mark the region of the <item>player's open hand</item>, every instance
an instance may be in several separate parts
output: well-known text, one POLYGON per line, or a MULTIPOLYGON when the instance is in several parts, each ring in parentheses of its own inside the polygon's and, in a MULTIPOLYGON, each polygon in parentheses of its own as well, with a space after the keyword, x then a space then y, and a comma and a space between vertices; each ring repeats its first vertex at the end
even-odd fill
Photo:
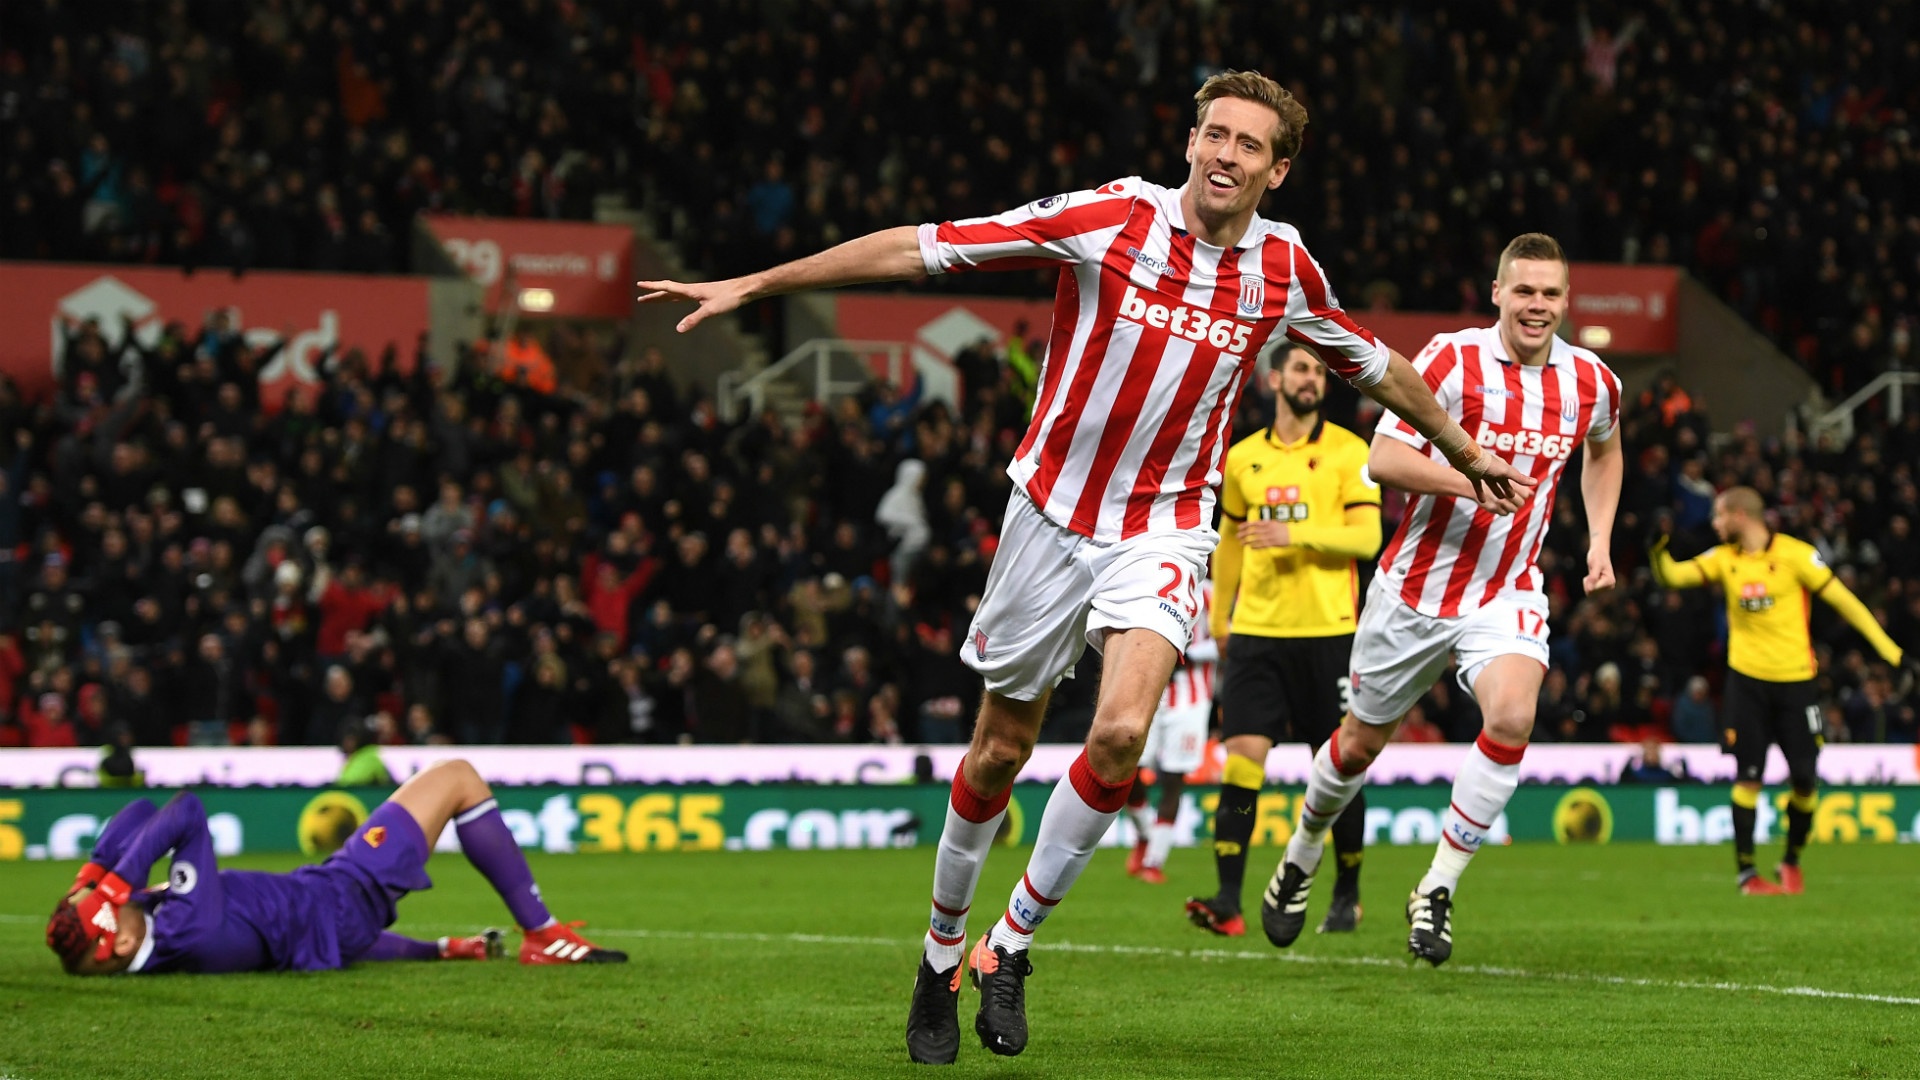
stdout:
POLYGON ((1586 593, 1591 594, 1612 588, 1616 582, 1609 551, 1593 549, 1588 552, 1587 566, 1589 571, 1583 581, 1586 593))
POLYGON ((1483 509, 1498 516, 1507 516, 1515 513, 1527 503, 1537 483, 1531 476, 1515 468, 1511 463, 1491 452, 1482 451, 1472 462, 1455 462, 1455 467, 1467 477, 1472 486, 1476 503, 1483 509))
POLYGON ((1290 530, 1288 524, 1272 520, 1253 519, 1240 522, 1237 527, 1237 537, 1245 546, 1256 549, 1274 547, 1284 547, 1290 545, 1290 530))
POLYGON ((676 330, 683 334, 708 318, 735 310, 751 297, 751 290, 743 278, 733 278, 716 282, 684 283, 670 280, 640 281, 636 283, 642 291, 637 301, 642 304, 680 300, 694 301, 699 307, 676 324, 676 330))

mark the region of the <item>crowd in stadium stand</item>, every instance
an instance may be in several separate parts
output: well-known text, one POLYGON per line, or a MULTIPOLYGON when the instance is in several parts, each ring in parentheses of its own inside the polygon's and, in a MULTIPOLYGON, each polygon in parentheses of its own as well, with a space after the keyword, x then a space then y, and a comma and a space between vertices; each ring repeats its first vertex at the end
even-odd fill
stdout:
MULTIPOLYGON (((1544 228, 1581 260, 1671 262, 1690 268, 1836 391, 1910 360, 1920 217, 1900 195, 1920 182, 1914 4, 1600 4, 1455 23, 1449 13, 1323 3, 846 3, 653 0, 638 12, 600 0, 107 4, 29 0, 0 5, 0 257, 382 272, 405 268, 411 215, 424 209, 577 219, 604 193, 645 201, 692 262, 713 273, 760 265, 884 225, 983 213, 1126 173, 1175 180, 1195 85, 1224 66, 1263 68, 1294 85, 1314 114, 1305 152, 1270 212, 1300 223, 1351 306, 1480 312, 1493 255, 1514 231, 1544 228)), ((788 429, 768 417, 730 428, 648 354, 605 343, 603 385, 553 395, 504 383, 471 358, 430 378, 403 341, 384 356, 335 357, 319 390, 268 416, 252 377, 269 359, 216 320, 142 349, 115 326, 74 327, 58 397, 29 404, 0 389, 0 745, 101 741, 324 744, 366 724, 379 741, 885 741, 964 738, 980 686, 954 655, 991 559, 1021 407, 991 356, 965 358, 971 397, 959 413, 883 386, 788 429)), ((1546 553, 1557 664, 1544 693, 1539 738, 1710 737, 1722 666, 1711 594, 1662 595, 1636 570, 1643 542, 1667 526, 1697 548, 1713 488, 1753 482, 1911 647, 1920 644, 1919 417, 1892 428, 1867 414, 1856 442, 1808 446, 1755 432, 1714 447, 1682 388, 1664 384, 1630 410, 1628 484, 1614 547, 1625 587, 1594 602, 1579 598, 1582 517, 1570 482, 1546 553)), ((1816 605, 1830 739, 1913 741, 1916 694, 1816 605)), ((1408 738, 1470 738, 1473 704, 1443 680, 1404 730, 1408 738)), ((1050 734, 1076 739, 1093 679, 1065 683, 1050 734)), ((1018 274, 968 279, 965 288, 1050 289, 1018 274)))
MULTIPOLYGON (((1890 363, 1912 364, 1920 214, 1903 194, 1920 184, 1919 30, 1912 1, 1698 5, 1679 0, 1578 4, 1573 12, 1503 6, 1496 17, 1465 19, 1440 6, 1079 0, 1054 4, 712 0, 650 0, 637 9, 603 0, 313 2, 117 4, 27 0, 0 5, 0 170, 6 193, 0 256, 381 271, 405 267, 410 216, 422 209, 538 217, 585 217, 601 192, 648 200, 695 262, 709 272, 740 271, 879 227, 993 211, 1126 174, 1177 179, 1195 86, 1222 67, 1257 67, 1292 85, 1313 112, 1306 146, 1274 211, 1299 223, 1354 307, 1478 311, 1494 254, 1517 231, 1550 231, 1577 260, 1672 263, 1688 267, 1810 368, 1829 392, 1853 389, 1890 363)), ((966 287, 1032 288, 1021 275, 966 287)))
MULTIPOLYGON (((333 744, 344 732, 385 742, 758 741, 848 742, 957 741, 967 736, 980 685, 956 654, 992 560, 1009 485, 1003 470, 1025 415, 1000 359, 979 349, 962 357, 968 395, 961 411, 886 387, 838 401, 791 430, 772 413, 724 426, 706 400, 675 384, 652 349, 627 360, 618 341, 598 392, 546 394, 502 381, 471 355, 443 373, 401 350, 328 358, 320 386, 299 391, 277 415, 259 408, 255 373, 273 350, 243 342, 216 318, 198 331, 175 325, 152 350, 115 327, 74 326, 58 395, 33 406, 0 388, 0 484, 0 746, 100 743, 122 729, 136 744, 333 744)), ((1654 590, 1642 565, 1645 540, 1666 531, 1699 548, 1715 486, 1750 482, 1778 507, 1781 527, 1815 543, 1907 648, 1920 644, 1920 544, 1914 462, 1920 459, 1920 412, 1834 447, 1745 434, 1710 450, 1704 415, 1669 381, 1633 402, 1624 424, 1630 466, 1614 546, 1623 588, 1583 600, 1585 536, 1575 481, 1566 482, 1542 563, 1553 608, 1554 669, 1545 685, 1538 738, 1586 741, 1709 740, 1723 667, 1717 596, 1654 590)), ((1815 605, 1829 739, 1914 741, 1919 694, 1872 658, 1848 627, 1815 605)), ((1480 729, 1472 704, 1443 678, 1404 737, 1468 740, 1480 729)), ((1088 722, 1097 666, 1092 654, 1059 694, 1048 734, 1072 740, 1088 722)), ((1255 393, 1245 401, 1236 431, 1259 430, 1272 408, 1255 393)))

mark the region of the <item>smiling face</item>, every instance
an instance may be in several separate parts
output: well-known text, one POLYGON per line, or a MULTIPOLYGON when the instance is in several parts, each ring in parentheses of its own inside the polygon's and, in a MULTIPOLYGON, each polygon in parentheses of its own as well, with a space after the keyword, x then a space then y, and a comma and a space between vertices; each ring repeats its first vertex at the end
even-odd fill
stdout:
POLYGON ((1568 308, 1569 278, 1567 264, 1556 259, 1514 258, 1506 262, 1493 288, 1493 300, 1499 311, 1500 332, 1512 358, 1522 363, 1542 363, 1568 308))
POLYGON ((1265 191, 1277 188, 1284 181, 1292 161, 1275 157, 1275 147, 1283 136, 1283 124, 1277 111, 1253 101, 1235 97, 1221 97, 1207 104, 1198 126, 1190 131, 1186 157, 1191 167, 1187 186, 1199 219, 1216 230, 1230 222, 1249 220, 1265 191))

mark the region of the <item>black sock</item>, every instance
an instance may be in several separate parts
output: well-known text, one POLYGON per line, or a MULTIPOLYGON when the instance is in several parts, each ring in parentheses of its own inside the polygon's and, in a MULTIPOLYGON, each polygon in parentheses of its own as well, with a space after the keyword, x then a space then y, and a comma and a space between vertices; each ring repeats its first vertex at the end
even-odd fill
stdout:
POLYGON ((1214 849, 1220 890, 1215 898, 1216 910, 1226 914, 1238 913, 1241 909, 1241 899, 1249 846, 1254 829, 1259 789, 1222 784, 1215 813, 1215 832, 1214 849))
POLYGON ((1754 872, 1754 835, 1758 810, 1754 807, 1744 807, 1735 802, 1731 807, 1736 858, 1739 875, 1743 880, 1754 872))
POLYGON ((1366 800, 1363 790, 1357 793, 1330 828, 1338 870, 1335 882, 1335 892, 1358 898, 1359 876, 1364 854, 1366 800))
POLYGON ((1788 825, 1786 847, 1782 860, 1782 865, 1797 866, 1800 853, 1808 841, 1813 815, 1811 810, 1796 809, 1790 801, 1787 810, 1788 825))

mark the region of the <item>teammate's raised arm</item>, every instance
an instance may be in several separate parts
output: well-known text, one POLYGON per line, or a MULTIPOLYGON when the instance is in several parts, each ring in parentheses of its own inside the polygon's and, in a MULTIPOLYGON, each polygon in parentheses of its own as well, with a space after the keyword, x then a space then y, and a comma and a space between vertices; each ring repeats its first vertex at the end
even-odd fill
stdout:
POLYGON ((686 299, 699 306, 675 326, 683 334, 711 316, 723 314, 752 301, 796 291, 884 281, 909 280, 927 275, 916 226, 901 226, 870 233, 815 254, 759 272, 715 282, 687 283, 670 280, 638 281, 640 304, 686 299))

